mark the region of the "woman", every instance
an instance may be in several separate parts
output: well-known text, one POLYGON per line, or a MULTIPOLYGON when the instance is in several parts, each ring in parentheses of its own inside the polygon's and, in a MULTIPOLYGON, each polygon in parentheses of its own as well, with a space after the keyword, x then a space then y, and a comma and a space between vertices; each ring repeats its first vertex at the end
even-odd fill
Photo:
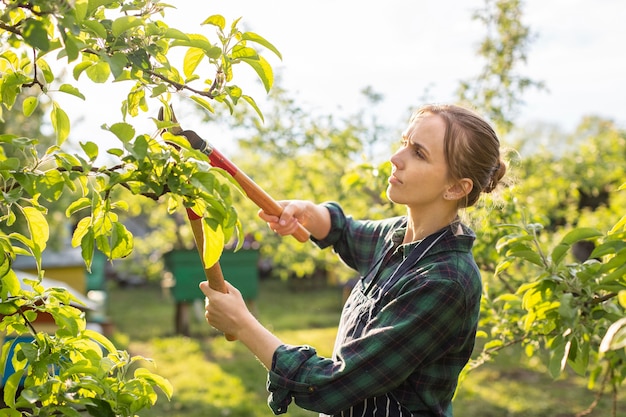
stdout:
POLYGON ((482 192, 492 192, 507 169, 500 158, 498 138, 489 124, 469 110, 453 105, 431 105, 418 109, 402 137, 402 146, 390 159, 393 169, 388 181, 387 196, 393 203, 406 205, 406 216, 377 221, 359 221, 345 215, 337 203, 314 204, 306 201, 283 201, 284 210, 280 217, 258 213, 280 235, 292 234, 300 222, 320 248, 331 246, 347 265, 357 271, 362 277, 345 304, 332 358, 319 357, 311 346, 287 346, 259 323, 247 309, 238 291, 230 285, 228 294, 217 293, 203 283, 200 287, 207 297, 206 318, 213 327, 237 337, 268 369, 269 404, 275 414, 284 413, 292 400, 301 407, 332 416, 403 417, 452 415, 451 401, 456 388, 459 374, 469 359, 474 345, 482 289, 480 274, 470 250, 476 235, 458 219, 458 209, 474 205, 482 192))

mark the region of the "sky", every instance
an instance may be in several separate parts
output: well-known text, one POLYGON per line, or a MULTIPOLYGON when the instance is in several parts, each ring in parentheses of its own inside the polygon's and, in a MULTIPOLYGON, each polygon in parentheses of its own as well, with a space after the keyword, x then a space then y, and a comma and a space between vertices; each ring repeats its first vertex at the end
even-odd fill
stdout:
MULTIPOLYGON (((384 97, 384 103, 377 108, 377 117, 386 124, 401 129, 408 120, 408 110, 426 102, 454 102, 459 82, 476 76, 484 63, 476 54, 477 45, 485 33, 485 28, 471 17, 474 10, 484 5, 484 0, 389 0, 385 2, 366 0, 319 0, 306 2, 289 0, 179 0, 169 2, 178 8, 168 12, 165 21, 172 27, 204 34, 215 40, 210 26, 201 27, 200 23, 211 14, 222 14, 228 22, 241 17, 241 28, 260 34, 274 44, 283 56, 281 61, 267 50, 265 56, 282 79, 281 84, 304 108, 325 113, 353 114, 363 108, 364 100, 360 91, 369 86, 384 97)), ((516 120, 519 124, 543 123, 554 124, 567 131, 573 130, 583 116, 592 114, 612 119, 626 128, 626 2, 622 0, 525 0, 523 23, 529 26, 535 37, 527 52, 527 64, 517 69, 523 75, 544 83, 548 90, 526 92, 522 98, 524 103, 516 120)), ((98 102, 77 103, 82 120, 72 127, 79 136, 102 124, 118 121, 120 98, 116 97, 109 84, 101 88, 98 102)), ((244 91, 256 98, 265 94, 255 81, 234 71, 244 91)), ((192 128, 200 128, 191 121, 184 121, 192 128)), ((141 114, 139 118, 152 118, 154 114, 141 114)))

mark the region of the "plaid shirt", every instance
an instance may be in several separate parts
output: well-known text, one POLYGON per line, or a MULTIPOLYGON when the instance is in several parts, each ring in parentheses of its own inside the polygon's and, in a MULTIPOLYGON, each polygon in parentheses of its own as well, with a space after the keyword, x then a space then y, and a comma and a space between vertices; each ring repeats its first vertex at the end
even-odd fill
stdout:
POLYGON ((336 203, 326 203, 331 215, 331 231, 325 240, 316 243, 322 248, 332 245, 343 261, 363 277, 355 287, 344 307, 332 359, 320 357, 312 347, 283 345, 276 350, 268 377, 269 404, 275 414, 284 413, 292 399, 303 408, 336 416, 391 417, 452 416, 451 400, 456 389, 459 373, 468 361, 474 346, 482 288, 479 270, 470 251, 475 237, 471 230, 459 223, 438 232, 440 236, 414 265, 401 264, 415 248, 427 241, 401 245, 406 229, 406 217, 401 217, 378 221, 357 221, 345 215, 336 203), (395 273, 402 266, 404 273, 395 273))

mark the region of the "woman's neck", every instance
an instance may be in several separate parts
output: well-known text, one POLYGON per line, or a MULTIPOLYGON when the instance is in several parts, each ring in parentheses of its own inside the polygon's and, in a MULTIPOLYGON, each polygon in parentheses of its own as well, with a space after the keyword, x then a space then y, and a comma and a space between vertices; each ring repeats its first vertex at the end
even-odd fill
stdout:
POLYGON ((456 208, 445 213, 437 212, 430 213, 417 212, 409 208, 407 215, 407 229, 404 237, 403 244, 414 242, 420 240, 450 224, 457 218, 457 213, 456 208))

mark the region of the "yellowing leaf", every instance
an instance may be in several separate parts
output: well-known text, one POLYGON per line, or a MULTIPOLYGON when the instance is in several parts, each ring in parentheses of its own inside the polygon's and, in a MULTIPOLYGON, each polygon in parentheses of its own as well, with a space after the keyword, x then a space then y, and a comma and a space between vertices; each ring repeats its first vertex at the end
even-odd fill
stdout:
POLYGON ((203 261, 205 268, 209 268, 217 263, 222 253, 225 242, 224 234, 221 227, 217 226, 215 230, 211 227, 205 219, 202 220, 202 225, 204 240, 204 246, 203 261))
POLYGON ((259 56, 258 59, 240 58, 242 62, 246 62, 249 66, 253 68, 262 82, 267 92, 271 89, 274 81, 273 71, 270 65, 263 57, 259 56))
POLYGON ((25 98, 22 105, 22 109, 24 116, 29 117, 33 113, 36 108, 38 104, 38 100, 37 97, 32 96, 25 98))
POLYGON ((183 63, 183 69, 185 77, 188 78, 193 75, 195 70, 205 56, 206 56, 204 50, 197 48, 192 47, 188 49, 185 55, 183 63))
POLYGON ((110 75, 111 71, 109 64, 101 61, 93 65, 88 67, 85 71, 87 75, 93 82, 98 83, 105 83, 108 79, 110 75))
POLYGON ((51 122, 56 135, 57 143, 58 146, 62 145, 69 136, 70 128, 70 120, 65 112, 55 101, 53 104, 53 109, 51 113, 51 122))
POLYGON ((222 30, 224 30, 225 26, 225 19, 223 16, 219 15, 213 15, 209 17, 203 22, 202 23, 203 25, 210 24, 216 26, 222 30))
POLYGON ((49 227, 45 217, 40 210, 33 207, 24 207, 23 211, 26 218, 33 243, 39 251, 39 253, 45 249, 49 236, 49 227))

